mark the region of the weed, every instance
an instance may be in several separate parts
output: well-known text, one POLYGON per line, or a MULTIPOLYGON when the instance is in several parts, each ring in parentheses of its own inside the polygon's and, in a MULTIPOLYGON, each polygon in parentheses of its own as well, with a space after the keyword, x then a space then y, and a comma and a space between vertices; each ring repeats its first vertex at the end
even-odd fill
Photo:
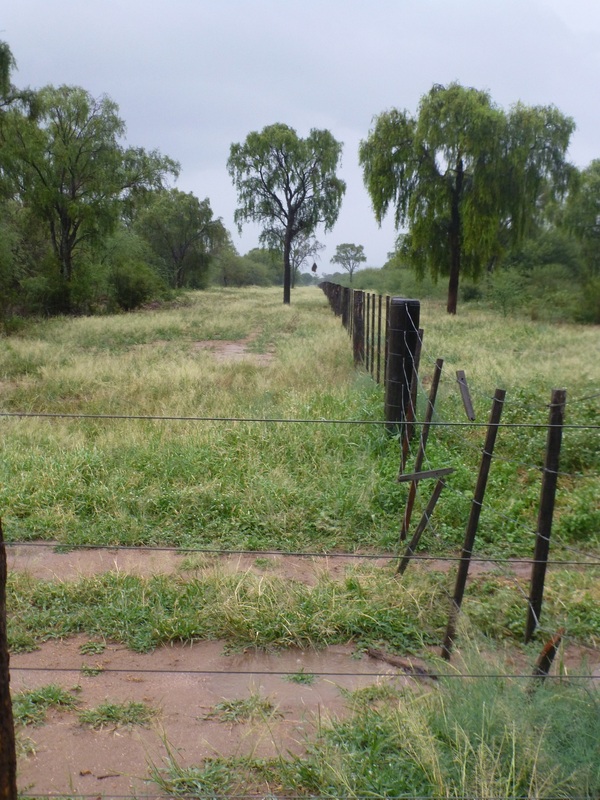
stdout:
POLYGON ((147 726, 159 712, 142 703, 132 702, 121 704, 107 702, 91 709, 83 710, 79 713, 79 720, 81 724, 97 730, 110 726, 117 727, 147 726))
POLYGON ((44 724, 49 709, 66 710, 74 709, 77 705, 77 701, 73 694, 75 690, 67 691, 54 683, 40 688, 17 693, 13 698, 13 714, 15 725, 26 726, 38 726, 44 724))
POLYGON ((84 643, 79 646, 79 650, 81 654, 86 655, 93 655, 100 654, 105 651, 107 645, 103 642, 94 641, 90 641, 84 643))
POLYGON ((269 719, 279 715, 273 703, 267 698, 262 698, 258 692, 252 692, 247 698, 237 699, 227 701, 223 701, 217 704, 205 715, 204 719, 215 719, 222 722, 238 723, 252 721, 269 719))
POLYGON ((81 674, 87 677, 96 677, 104 671, 104 668, 100 666, 94 667, 84 664, 81 668, 81 674))
POLYGON ((299 672, 285 676, 285 680, 298 684, 305 685, 311 685, 317 680, 317 676, 311 673, 305 672, 303 667, 299 672))

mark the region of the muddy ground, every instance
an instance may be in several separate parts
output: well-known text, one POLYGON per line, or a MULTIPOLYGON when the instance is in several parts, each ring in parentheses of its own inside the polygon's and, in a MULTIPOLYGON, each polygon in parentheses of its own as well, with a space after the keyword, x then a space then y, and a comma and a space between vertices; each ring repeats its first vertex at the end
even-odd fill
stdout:
MULTIPOLYGON (((413 681, 403 670, 367 656, 357 659, 351 646, 336 646, 320 651, 289 651, 273 654, 252 652, 228 653, 222 641, 162 647, 149 654, 133 653, 122 645, 107 642, 103 653, 82 654, 87 637, 80 636, 44 644, 38 651, 11 656, 11 685, 13 693, 54 683, 73 692, 81 708, 92 708, 104 703, 142 702, 157 712, 151 724, 146 727, 89 729, 81 725, 76 710, 50 712, 45 725, 20 729, 19 740, 27 751, 19 756, 18 783, 20 792, 38 796, 57 794, 102 796, 161 795, 157 784, 148 780, 151 769, 164 767, 171 755, 183 766, 198 765, 206 757, 245 755, 271 757, 290 752, 302 753, 305 741, 328 716, 345 714, 344 691, 383 681, 392 681, 397 685, 410 685, 413 681), (258 721, 234 723, 206 717, 223 700, 237 700, 258 694, 272 703, 274 714, 258 721), (316 675, 312 685, 291 682, 289 675, 301 673, 316 675), (103 670, 94 676, 90 670, 103 670)), ((183 556, 173 551, 105 550, 79 550, 60 554, 47 546, 21 545, 7 548, 8 570, 27 572, 36 578, 68 580, 112 570, 147 576, 180 572, 183 556)), ((341 576, 351 558, 271 557, 269 569, 293 579, 313 584, 323 570, 341 576)), ((255 555, 220 558, 220 564, 231 570, 257 569, 255 555)), ((580 649, 568 648, 561 657, 564 664, 579 665, 583 654, 580 649)), ((494 567, 477 561, 473 566, 477 572, 494 567)), ((449 568, 446 562, 433 562, 434 568, 449 568)), ((597 671, 600 665, 594 664, 591 652, 587 661, 597 671)), ((515 662, 515 669, 528 669, 528 665, 515 662)), ((375 561, 384 565, 389 558, 375 561)))

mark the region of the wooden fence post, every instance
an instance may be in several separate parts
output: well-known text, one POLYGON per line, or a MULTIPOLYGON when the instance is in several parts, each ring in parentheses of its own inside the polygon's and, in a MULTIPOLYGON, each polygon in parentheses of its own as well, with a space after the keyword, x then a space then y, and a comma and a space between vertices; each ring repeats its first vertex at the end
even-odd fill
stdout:
POLYGON ((506 391, 501 389, 496 389, 492 406, 485 443, 480 464, 479 473, 472 503, 460 560, 458 568, 454 594, 451 607, 447 629, 441 653, 442 657, 449 661, 454 639, 459 612, 463 597, 481 510, 490 469, 492 457, 506 391))
POLYGON ((14 727, 10 689, 9 654, 7 636, 6 611, 6 597, 7 563, 2 531, 2 525, 0 519, 0 800, 17 800, 16 767, 16 753, 14 727))
POLYGON ((532 572, 525 637, 525 644, 531 640, 539 623, 542 605, 546 570, 550 544, 555 496, 556 492, 566 397, 566 390, 553 389, 551 399, 545 459, 543 474, 532 572))
MULTIPOLYGON (((414 469, 414 473, 420 473, 424 459, 426 447, 433 417, 436 399, 443 366, 443 359, 437 359, 430 389, 427 407, 420 437, 419 446, 415 460, 414 469)), ((405 509, 400 535, 400 541, 405 540, 409 526, 417 490, 418 480, 413 480, 410 487, 405 509)), ((404 464, 401 464, 402 470, 404 472, 404 464)))
POLYGON ((391 299, 387 326, 389 338, 385 392, 385 418, 389 432, 397 432, 400 426, 405 420, 410 404, 410 390, 414 364, 414 357, 418 339, 420 304, 418 300, 395 297, 391 299))
POLYGON ((363 315, 364 301, 364 292, 353 290, 353 303, 352 326, 353 348, 354 364, 362 364, 364 361, 364 319, 363 315))
POLYGON ((381 340, 382 318, 382 295, 378 295, 378 312, 377 335, 377 356, 376 379, 377 384, 381 383, 381 340))
POLYGON ((414 435, 418 389, 418 374, 420 366, 420 361, 423 335, 424 331, 420 328, 418 332, 414 355, 414 367, 411 380, 410 393, 410 401, 406 416, 406 424, 404 427, 401 452, 401 471, 404 471, 409 453, 410 443, 414 435))

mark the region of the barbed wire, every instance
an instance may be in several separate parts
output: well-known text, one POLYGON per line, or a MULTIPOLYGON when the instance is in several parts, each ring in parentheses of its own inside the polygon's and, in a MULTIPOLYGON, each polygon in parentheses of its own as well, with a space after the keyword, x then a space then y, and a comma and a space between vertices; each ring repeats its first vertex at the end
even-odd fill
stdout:
MULTIPOLYGON (((237 417, 196 416, 156 415, 107 414, 94 414, 55 412, 31 412, 15 411, 11 412, 1 411, 0 418, 18 418, 102 420, 188 422, 237 423, 260 424, 300 424, 331 425, 356 425, 393 426, 398 424, 398 420, 337 419, 237 417)), ((558 427, 562 429, 585 430, 600 430, 600 424, 591 424, 585 425, 575 424, 550 425, 546 423, 499 423, 494 427, 501 428, 516 428, 547 429, 553 427, 558 427)), ((488 422, 455 422, 445 421, 430 423, 436 427, 476 428, 488 428, 488 422)))
MULTIPOLYGON (((169 669, 139 668, 135 667, 125 668, 103 667, 99 665, 83 664, 77 667, 56 667, 10 666, 11 672, 78 673, 87 670, 99 670, 99 674, 158 674, 260 676, 291 677, 301 675, 308 675, 325 678, 338 677, 381 678, 400 677, 441 680, 452 679, 468 679, 479 680, 488 679, 501 680, 505 679, 528 680, 539 678, 539 674, 527 673, 482 672, 478 673, 438 672, 432 671, 411 673, 399 666, 391 664, 389 666, 401 671, 396 673, 384 672, 355 672, 308 670, 259 670, 255 669, 243 670, 169 669)), ((600 680, 600 674, 563 673, 544 675, 544 679, 563 681, 576 680, 600 680)), ((410 657, 402 656, 407 662, 407 670, 409 667, 410 657)))
MULTIPOLYGON (((394 561, 404 557, 403 553, 382 552, 374 553, 301 551, 261 550, 195 547, 172 545, 129 545, 107 544, 72 544, 67 542, 29 541, 4 541, 5 547, 42 548, 51 548, 58 551, 87 550, 171 552, 181 555, 194 554, 211 554, 229 556, 255 556, 291 557, 311 559, 385 560, 394 561)), ((538 560, 522 557, 499 557, 486 554, 470 558, 471 562, 519 564, 533 565, 537 563, 544 563, 549 566, 571 566, 600 567, 600 561, 548 560, 538 560)), ((453 563, 462 561, 463 557, 438 554, 413 554, 407 557, 415 561, 436 561, 453 563)), ((575 551, 583 555, 588 555, 580 551, 575 551)))

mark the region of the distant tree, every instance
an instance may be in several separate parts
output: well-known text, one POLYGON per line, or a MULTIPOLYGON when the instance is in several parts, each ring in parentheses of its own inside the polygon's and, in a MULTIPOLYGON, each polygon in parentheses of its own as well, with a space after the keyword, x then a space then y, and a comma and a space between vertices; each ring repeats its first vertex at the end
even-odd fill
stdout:
POLYGON ((311 235, 319 224, 323 224, 326 231, 331 229, 337 220, 346 184, 336 176, 341 154, 342 147, 327 130, 312 130, 306 139, 301 139, 291 127, 278 123, 264 128, 261 132, 250 132, 243 144, 232 144, 227 164, 228 170, 238 194, 238 206, 234 217, 240 229, 245 221, 257 222, 263 226, 261 241, 269 246, 281 249, 283 254, 284 276, 283 302, 289 305, 291 297, 292 271, 291 254, 294 241, 300 234, 311 235))
POLYGON ((564 158, 575 123, 553 107, 527 107, 519 104, 506 113, 494 105, 487 93, 453 83, 447 87, 436 85, 421 99, 417 115, 413 117, 406 111, 391 110, 378 116, 373 129, 360 145, 359 154, 364 180, 372 201, 376 218, 380 223, 392 204, 395 208, 396 228, 409 227, 401 249, 421 275, 428 268, 436 279, 440 273, 449 276, 447 311, 456 314, 460 273, 476 276, 500 258, 505 248, 521 240, 535 222, 539 199, 544 194, 565 192, 570 170, 564 158))
POLYGON ((580 171, 566 201, 562 218, 562 225, 580 242, 584 259, 589 272, 593 275, 600 276, 600 160, 593 160, 588 167, 580 171))
POLYGON ((337 245, 335 253, 330 262, 339 265, 350 274, 350 282, 352 284, 353 274, 358 267, 367 260, 365 255, 363 246, 349 243, 337 245))
POLYGON ((94 98, 82 88, 65 86, 57 88, 48 86, 36 94, 37 117, 33 119, 12 108, 2 114, 0 133, 3 173, 11 188, 12 195, 45 227, 55 258, 63 294, 62 311, 70 310, 70 287, 78 266, 77 254, 110 233, 118 221, 125 201, 132 193, 161 188, 167 175, 178 174, 178 164, 158 153, 122 146, 121 141, 125 128, 115 103, 107 97, 94 98))
POLYGON ((134 229, 147 241, 160 263, 163 275, 170 287, 178 289, 187 286, 202 287, 207 285, 209 262, 225 239, 225 230, 220 219, 214 219, 208 198, 201 201, 191 193, 186 193, 175 189, 154 192, 146 206, 139 214, 134 224, 134 229))

